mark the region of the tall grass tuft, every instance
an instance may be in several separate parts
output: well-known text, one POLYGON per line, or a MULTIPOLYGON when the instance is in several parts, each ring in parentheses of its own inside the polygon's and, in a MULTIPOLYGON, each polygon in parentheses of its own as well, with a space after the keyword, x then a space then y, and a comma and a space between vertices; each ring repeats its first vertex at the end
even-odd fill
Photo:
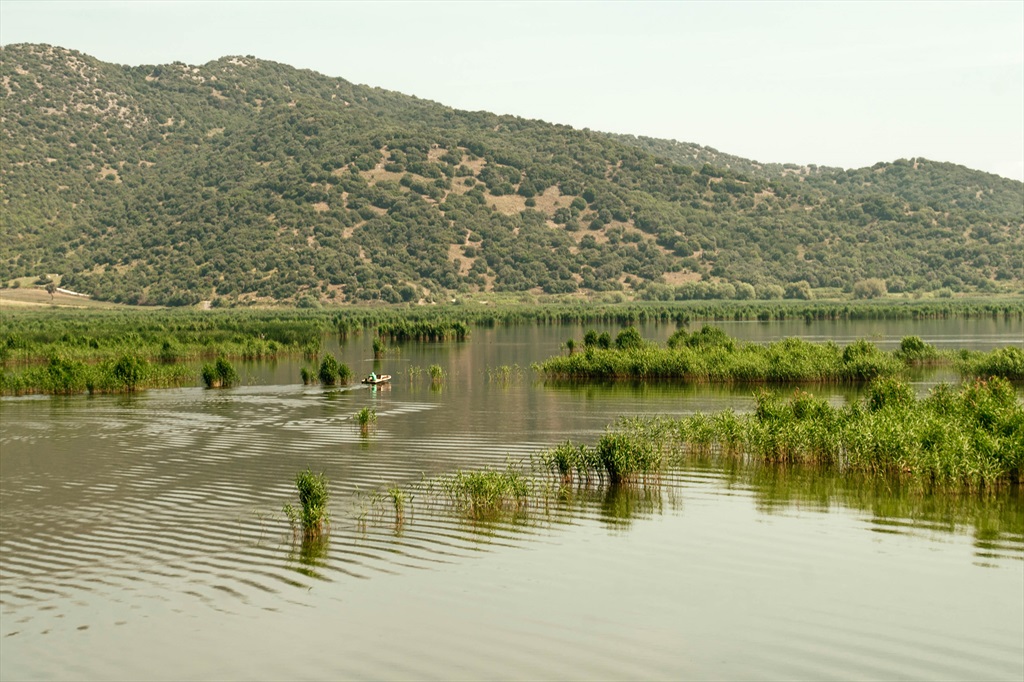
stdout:
POLYGON ((523 373, 522 368, 517 365, 503 365, 495 368, 488 368, 486 371, 488 381, 506 386, 521 380, 523 373))
POLYGON ((528 505, 534 482, 510 463, 504 471, 494 470, 466 472, 461 470, 442 481, 442 488, 450 503, 469 517, 479 520, 494 518, 503 512, 522 510, 528 505))
POLYGON ((372 408, 368 407, 363 407, 356 415, 356 420, 360 428, 361 435, 368 435, 371 429, 376 425, 377 417, 376 411, 372 408))
POLYGON ((432 384, 437 385, 442 384, 446 376, 446 371, 439 365, 433 364, 428 367, 428 372, 431 378, 432 384))
POLYGON ((203 365, 201 372, 202 379, 207 388, 226 388, 236 385, 239 381, 239 377, 234 367, 223 356, 218 358, 214 363, 207 363, 203 365))
POLYGON ((986 352, 961 351, 960 355, 954 363, 963 376, 976 377, 1000 377, 1014 381, 1024 381, 1024 350, 1013 346, 986 352))
POLYGON ((308 469, 296 474, 295 483, 299 494, 300 510, 296 510, 290 505, 284 505, 284 511, 294 528, 300 524, 304 536, 313 537, 321 535, 329 521, 327 507, 329 498, 328 481, 324 473, 315 474, 308 469))

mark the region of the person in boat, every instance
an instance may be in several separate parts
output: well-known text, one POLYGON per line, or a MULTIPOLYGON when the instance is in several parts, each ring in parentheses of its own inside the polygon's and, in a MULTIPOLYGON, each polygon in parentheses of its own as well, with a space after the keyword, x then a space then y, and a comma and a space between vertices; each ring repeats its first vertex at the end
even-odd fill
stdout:
POLYGON ((369 376, 369 380, 372 382, 376 382, 377 380, 377 375, 372 370, 369 376))

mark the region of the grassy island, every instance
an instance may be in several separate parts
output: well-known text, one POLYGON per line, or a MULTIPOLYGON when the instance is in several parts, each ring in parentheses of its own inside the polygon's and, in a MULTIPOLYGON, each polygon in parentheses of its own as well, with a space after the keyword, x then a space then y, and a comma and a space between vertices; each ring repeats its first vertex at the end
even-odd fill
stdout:
POLYGON ((613 341, 608 333, 587 332, 581 344, 572 339, 566 343, 568 354, 552 357, 534 367, 550 379, 665 379, 700 382, 801 383, 865 383, 876 379, 897 377, 910 366, 956 363, 965 376, 1001 376, 1011 379, 1024 378, 1024 352, 1012 347, 988 353, 963 352, 959 354, 941 353, 915 336, 904 338, 899 349, 887 353, 866 340, 858 340, 844 347, 832 342, 817 344, 794 338, 766 344, 746 343, 733 339, 716 327, 706 325, 692 334, 681 328, 669 338, 665 348, 644 340, 633 326, 622 330, 613 341))

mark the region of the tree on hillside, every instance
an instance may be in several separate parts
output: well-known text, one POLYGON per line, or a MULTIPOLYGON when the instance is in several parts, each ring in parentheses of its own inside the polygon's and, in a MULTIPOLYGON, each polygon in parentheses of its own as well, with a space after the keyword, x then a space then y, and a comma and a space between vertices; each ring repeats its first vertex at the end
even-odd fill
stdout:
POLYGON ((853 290, 854 296, 859 299, 866 299, 875 298, 883 296, 887 293, 887 289, 885 281, 879 278, 869 278, 855 282, 853 290))

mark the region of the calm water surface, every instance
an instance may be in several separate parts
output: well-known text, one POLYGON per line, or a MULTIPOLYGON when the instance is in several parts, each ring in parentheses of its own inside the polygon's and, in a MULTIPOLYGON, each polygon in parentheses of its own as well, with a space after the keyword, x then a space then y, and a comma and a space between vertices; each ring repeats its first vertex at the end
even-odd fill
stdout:
MULTIPOLYGON (((988 499, 932 498, 853 486, 809 474, 727 470, 706 464, 671 473, 659 485, 614 495, 605 490, 580 490, 529 514, 474 526, 434 502, 419 485, 422 477, 522 460, 567 438, 592 442, 619 415, 688 413, 751 406, 750 390, 669 385, 545 386, 528 369, 582 329, 529 327, 475 331, 467 344, 405 347, 378 366, 396 377, 391 389, 302 387, 298 360, 245 366, 246 385, 235 389, 149 391, 134 397, 31 398, 0 401, 0 677, 6 679, 523 679, 708 679, 1021 679, 1024 675, 1024 504, 1016 493, 988 499), (295 540, 279 509, 294 500, 293 474, 307 467, 326 472, 332 483, 332 532, 322 543, 295 540), (371 494, 396 483, 413 495, 404 523, 371 494), (353 415, 367 405, 378 411, 377 431, 361 437, 353 415), (441 387, 409 372, 436 363, 449 373, 441 387), (525 368, 505 383, 487 375, 501 364, 525 368)), ((1020 322, 973 320, 907 323, 722 323, 731 335, 762 341, 790 335, 843 342, 865 336, 889 348, 911 333, 939 346, 988 348, 1022 342, 1020 322)), ((359 375, 374 367, 367 336, 332 348, 359 375)), ((921 393, 945 375, 929 372, 915 379, 921 393)), ((822 391, 841 404, 857 391, 829 388, 822 391)), ((674 328, 650 326, 644 335, 663 341, 674 328)))

